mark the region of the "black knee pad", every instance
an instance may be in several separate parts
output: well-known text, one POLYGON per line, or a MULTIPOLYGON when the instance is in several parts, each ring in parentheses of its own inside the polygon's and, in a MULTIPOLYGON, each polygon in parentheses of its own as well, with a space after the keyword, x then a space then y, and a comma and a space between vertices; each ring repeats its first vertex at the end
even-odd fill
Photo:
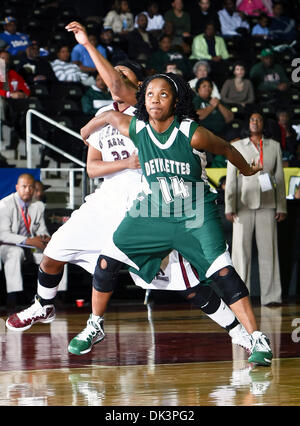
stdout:
POLYGON ((219 272, 217 272, 210 277, 216 284, 221 293, 223 297, 224 302, 228 305, 230 305, 245 297, 249 295, 249 292, 245 284, 232 266, 226 266, 228 272, 226 275, 222 276, 219 275, 219 272))
POLYGON ((204 285, 200 283, 196 286, 180 292, 183 297, 190 302, 199 308, 205 313, 209 315, 216 312, 220 305, 221 301, 219 297, 211 287, 204 285))
POLYGON ((122 262, 116 260, 106 256, 100 255, 98 259, 96 268, 95 269, 92 284, 95 289, 100 292, 108 292, 113 291, 117 283, 118 272, 119 272, 122 266, 122 262), (101 268, 101 263, 102 259, 106 261, 106 268, 101 268))

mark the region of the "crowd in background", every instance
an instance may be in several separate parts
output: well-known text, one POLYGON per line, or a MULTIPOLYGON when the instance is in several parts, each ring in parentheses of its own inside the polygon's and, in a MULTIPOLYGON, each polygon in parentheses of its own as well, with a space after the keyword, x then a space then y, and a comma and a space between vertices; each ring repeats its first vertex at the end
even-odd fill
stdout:
MULTIPOLYGON (((84 47, 76 43, 75 38, 65 30, 65 25, 74 19, 85 25, 91 42, 114 65, 126 59, 137 61, 145 67, 148 75, 169 71, 181 74, 190 84, 195 93, 194 103, 201 124, 230 141, 241 138, 247 126, 249 114, 259 107, 265 119, 268 135, 279 142, 282 149, 284 165, 298 167, 300 163, 299 139, 300 103, 297 84, 292 78, 292 61, 299 56, 300 14, 300 2, 261 0, 199 0, 142 1, 136 2, 128 0, 102 1, 63 1, 39 0, 34 2, 14 0, 6 1, 2 11, 0 41, 1 57, 6 63, 7 78, 0 82, 0 91, 4 122, 12 128, 10 148, 17 150, 19 140, 24 134, 26 104, 35 99, 32 106, 50 117, 65 121, 76 131, 94 115, 101 101, 111 101, 111 96, 84 47)), ((224 166, 223 160, 211 157, 208 164, 214 167, 224 166)), ((41 130, 55 143, 55 134, 45 127, 41 130)))

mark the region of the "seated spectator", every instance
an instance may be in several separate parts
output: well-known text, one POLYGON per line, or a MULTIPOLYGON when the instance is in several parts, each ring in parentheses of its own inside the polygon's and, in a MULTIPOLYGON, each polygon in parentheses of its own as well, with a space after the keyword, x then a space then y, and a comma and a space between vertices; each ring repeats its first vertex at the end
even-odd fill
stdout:
MULTIPOLYGON (((189 81, 190 86, 196 93, 195 87, 198 80, 205 77, 208 77, 210 73, 211 69, 208 62, 203 60, 200 60, 195 63, 193 67, 193 71, 195 76, 196 77, 189 81)), ((221 97, 220 93, 218 88, 214 82, 212 82, 213 84, 212 98, 216 98, 220 99, 221 97)))
POLYGON ((215 27, 213 23, 210 23, 206 25, 204 34, 200 34, 194 37, 191 50, 192 54, 191 53, 190 59, 204 60, 208 61, 211 67, 211 71, 213 78, 216 82, 217 85, 223 83, 227 70, 227 59, 229 59, 229 55, 224 39, 221 37, 216 35, 215 27))
POLYGON ((277 122, 269 126, 269 131, 273 139, 277 140, 280 144, 282 152, 282 155, 286 162, 288 167, 294 161, 296 157, 297 141, 297 133, 293 128, 291 122, 291 114, 286 110, 281 108, 276 111, 277 122))
POLYGON ((125 36, 134 29, 134 19, 133 15, 130 11, 129 4, 127 0, 115 0, 112 7, 112 10, 109 11, 105 17, 103 23, 103 28, 111 28, 114 34, 117 35, 125 36))
POLYGON ((3 26, 4 32, 0 33, 0 39, 5 42, 6 46, 5 49, 13 56, 17 55, 21 52, 25 51, 30 41, 28 35, 18 32, 17 31, 17 27, 16 20, 13 16, 4 17, 4 21, 0 22, 3 26))
POLYGON ((289 42, 293 41, 296 37, 295 20, 289 17, 284 15, 284 7, 282 2, 276 2, 273 7, 273 18, 271 19, 270 30, 270 34, 273 39, 282 42, 289 42))
MULTIPOLYGON (((150 0, 147 5, 147 9, 146 11, 142 11, 142 13, 146 15, 148 19, 148 24, 146 30, 147 32, 151 32, 153 36, 157 37, 161 34, 163 27, 165 23, 163 16, 159 13, 159 3, 156 1, 150 0)), ((137 21, 138 17, 138 14, 135 18, 135 27, 138 27, 137 21)))
POLYGON ((5 67, 6 75, 4 81, 0 80, 0 96, 5 99, 4 106, 4 117, 7 125, 12 128, 10 136, 10 144, 6 149, 17 149, 21 135, 24 133, 25 123, 25 115, 27 108, 27 99, 30 95, 30 89, 21 75, 11 68, 11 54, 7 51, 0 51, 0 57, 5 63, 5 67))
POLYGON ((106 85, 103 80, 99 74, 97 74, 96 79, 96 84, 88 88, 86 92, 81 99, 82 109, 85 114, 94 116, 101 106, 97 105, 97 101, 110 100, 112 99, 110 92, 108 90, 106 85))
POLYGON ((289 98, 287 95, 287 91, 289 87, 289 81, 285 71, 283 67, 279 64, 274 62, 274 55, 273 50, 269 49, 263 49, 260 55, 261 61, 253 66, 250 70, 250 78, 254 86, 257 90, 259 95, 264 92, 269 92, 273 97, 273 101, 279 105, 285 104, 289 102, 289 98))
POLYGON ((176 63, 174 62, 170 62, 168 63, 167 64, 165 69, 165 73, 171 73, 176 74, 182 76, 182 71, 178 68, 176 63))
POLYGON ((224 106, 220 100, 216 98, 212 98, 212 91, 213 87, 212 82, 209 78, 203 78, 197 81, 196 87, 197 95, 194 99, 194 105, 202 126, 212 131, 216 134, 225 138, 226 139, 227 124, 231 122, 234 118, 234 114, 228 109, 224 106))
POLYGON ((200 34, 194 37, 192 45, 192 53, 189 59, 208 60, 214 62, 219 62, 225 60, 229 58, 229 54, 224 40, 222 37, 216 35, 215 27, 213 23, 208 23, 206 26, 203 34, 200 34))
POLYGON ((237 0, 236 5, 237 11, 243 12, 246 15, 253 16, 257 16, 261 14, 262 13, 266 14, 268 16, 273 16, 273 12, 272 7, 273 7, 272 0, 237 0))
POLYGON ((34 83, 38 83, 42 82, 46 84, 50 87, 51 83, 57 81, 57 80, 50 63, 46 57, 39 57, 39 43, 36 41, 31 41, 25 51, 20 56, 20 61, 16 69, 23 77, 31 87, 34 83))
POLYGON ((269 22, 269 17, 265 14, 261 14, 258 19, 258 23, 252 28, 251 35, 257 37, 261 37, 265 39, 269 38, 270 37, 269 22))
POLYGON ((183 0, 173 0, 171 3, 172 8, 167 11, 164 15, 165 22, 170 22, 173 24, 174 34, 174 43, 181 45, 183 38, 191 37, 191 21, 189 13, 183 10, 184 9, 183 0))
POLYGON ((226 80, 223 85, 221 91, 221 97, 222 101, 226 104, 238 104, 245 108, 248 104, 253 104, 255 100, 254 91, 251 81, 245 77, 246 71, 244 63, 239 61, 235 63, 233 69, 233 73, 234 77, 226 80))
MULTIPOLYGON (((73 48, 71 52, 71 61, 80 67, 81 72, 96 74, 97 72, 95 65, 88 52, 84 46, 78 43, 73 48)), ((89 34, 88 37, 91 44, 107 59, 106 49, 100 44, 98 44, 98 40, 96 34, 89 34)))
POLYGON ((128 44, 128 54, 129 58, 134 60, 144 65, 146 64, 148 58, 157 48, 157 42, 155 37, 151 33, 146 31, 148 20, 146 14, 140 13, 137 20, 138 27, 129 33, 127 38, 128 44))
MULTIPOLYGON (((17 245, 22 244, 29 245, 38 249, 42 253, 50 239, 50 237, 44 221, 44 211, 45 207, 43 203, 39 201, 33 202, 33 197, 35 189, 35 181, 32 175, 28 174, 23 174, 19 176, 16 186, 16 192, 4 198, 0 201, 0 210, 1 214, 0 229, 0 240, 13 245, 2 245, 0 248, 1 259, 4 265, 4 272, 6 281, 7 295, 7 304, 10 309, 15 305, 17 294, 23 291, 22 265, 26 257, 31 255, 31 251, 17 245)), ((41 260, 37 258, 38 263, 41 260)))
POLYGON ((191 22, 191 33, 193 37, 204 32, 205 28, 208 23, 213 22, 217 31, 220 29, 220 24, 218 15, 216 11, 216 8, 212 5, 210 0, 199 0, 191 10, 190 14, 191 22))
POLYGON ((233 0, 224 0, 224 8, 218 12, 219 20, 220 20, 221 32, 222 36, 226 37, 239 36, 248 32, 249 32, 250 28, 249 24, 242 14, 236 11, 235 4, 233 0))
POLYGON ((184 54, 179 51, 172 48, 171 41, 171 37, 167 35, 162 35, 159 39, 158 43, 159 47, 149 58, 146 68, 152 73, 160 73, 165 72, 167 63, 171 62, 175 63, 177 67, 181 72, 184 77, 188 79, 191 74, 191 65, 189 60, 184 54))
POLYGON ((68 45, 62 45, 57 48, 56 53, 57 59, 51 62, 51 65, 57 79, 62 82, 76 82, 81 83, 86 86, 90 86, 96 83, 94 77, 90 76, 86 73, 84 73, 80 70, 79 66, 75 64, 70 62, 70 51, 68 45))
POLYGON ((128 56, 126 52, 120 47, 116 41, 114 41, 114 34, 111 28, 104 28, 101 34, 100 35, 100 40, 101 46, 105 49, 107 58, 112 65, 115 66, 118 62, 123 61, 128 59, 128 56))

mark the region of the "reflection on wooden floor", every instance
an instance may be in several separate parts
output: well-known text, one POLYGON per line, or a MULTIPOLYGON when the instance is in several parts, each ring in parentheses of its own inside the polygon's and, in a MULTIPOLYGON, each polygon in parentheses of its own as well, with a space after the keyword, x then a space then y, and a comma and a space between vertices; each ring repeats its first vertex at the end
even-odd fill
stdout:
POLYGON ((0 321, 0 405, 22 406, 27 405, 69 406, 74 405, 117 406, 182 406, 221 405, 300 405, 300 305, 292 304, 277 308, 256 307, 255 311, 262 330, 269 334, 275 359, 271 368, 255 367, 247 362, 247 354, 239 347, 232 345, 227 333, 213 323, 198 310, 185 305, 126 305, 113 306, 106 315, 105 328, 107 337, 88 354, 79 356, 69 354, 67 348, 69 340, 83 328, 89 314, 88 310, 72 308, 69 312, 59 312, 55 321, 49 325, 37 325, 22 334, 6 330, 4 324, 5 316, 0 321))

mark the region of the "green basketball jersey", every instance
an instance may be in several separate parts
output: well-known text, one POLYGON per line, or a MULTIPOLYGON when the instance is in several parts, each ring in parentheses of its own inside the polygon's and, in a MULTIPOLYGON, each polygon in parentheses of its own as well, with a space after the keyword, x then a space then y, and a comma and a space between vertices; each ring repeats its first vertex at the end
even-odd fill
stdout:
POLYGON ((133 117, 129 130, 130 137, 138 149, 140 164, 151 190, 146 202, 151 205, 152 215, 185 218, 193 215, 197 206, 202 205, 206 202, 216 198, 216 194, 208 184, 206 172, 206 156, 204 152, 197 151, 190 146, 191 139, 198 126, 196 122, 186 118, 180 124, 176 118, 167 130, 161 133, 154 130, 150 124, 133 117))

